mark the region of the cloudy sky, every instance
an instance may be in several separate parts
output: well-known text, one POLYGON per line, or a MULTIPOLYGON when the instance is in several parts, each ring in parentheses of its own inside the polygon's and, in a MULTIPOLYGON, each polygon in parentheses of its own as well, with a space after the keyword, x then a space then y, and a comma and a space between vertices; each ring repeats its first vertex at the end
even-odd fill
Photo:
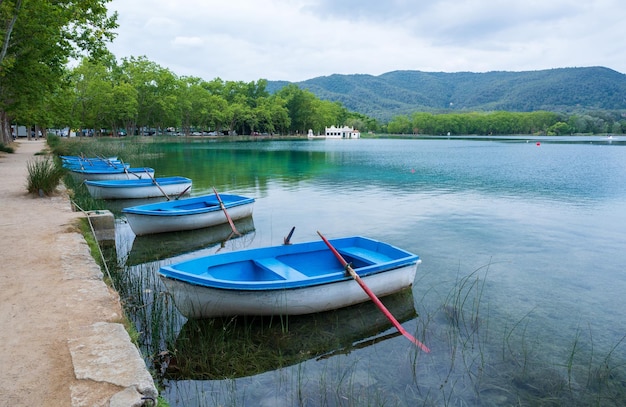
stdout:
POLYGON ((118 36, 109 48, 118 58, 143 56, 180 76, 195 76, 207 80, 255 81, 259 79, 299 81, 335 73, 377 75, 396 70, 412 70, 444 72, 522 71, 567 67, 604 66, 626 74, 626 8, 622 0, 264 0, 112 0, 107 7, 118 12, 118 36))

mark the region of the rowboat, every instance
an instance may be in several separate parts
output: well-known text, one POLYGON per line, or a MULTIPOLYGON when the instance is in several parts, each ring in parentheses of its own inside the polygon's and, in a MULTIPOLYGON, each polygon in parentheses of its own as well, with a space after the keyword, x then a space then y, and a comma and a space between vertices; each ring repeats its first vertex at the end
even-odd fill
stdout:
POLYGON ((124 256, 125 266, 134 266, 139 264, 157 261, 183 255, 202 250, 211 250, 213 253, 225 245, 226 241, 230 241, 235 246, 243 247, 251 239, 245 239, 241 242, 235 243, 237 239, 243 238, 248 234, 255 231, 253 217, 251 216, 234 221, 238 234, 233 234, 231 227, 227 222, 215 226, 199 229, 185 231, 171 232, 132 237, 132 233, 128 230, 131 239, 126 238, 118 247, 118 255, 124 256))
POLYGON ((70 169, 99 168, 109 168, 107 167, 116 168, 126 168, 130 167, 130 165, 121 161, 115 157, 106 158, 94 157, 65 156, 61 156, 62 163, 63 167, 70 169))
POLYGON ((97 162, 63 162, 63 167, 72 170, 95 169, 117 169, 130 168, 130 164, 126 163, 118 162, 99 161, 97 162))
POLYGON ((97 167, 95 168, 74 168, 70 169, 71 174, 78 180, 115 180, 136 179, 140 179, 144 178, 149 179, 154 177, 154 169, 146 167, 131 168, 119 167, 97 167))
POLYGON ((205 195, 182 199, 129 207, 123 209, 122 213, 126 218, 133 232, 138 236, 149 234, 198 229, 213 226, 228 222, 228 216, 234 221, 252 215, 254 199, 237 195, 225 194, 220 196, 226 210, 221 209, 220 202, 217 195, 205 195))
MULTIPOLYGON (((399 332, 391 330, 392 325, 371 301, 352 306, 320 313, 284 317, 262 316, 246 316, 187 320, 179 332, 175 342, 176 353, 164 369, 166 378, 176 380, 220 380, 247 377, 290 366, 310 360, 328 359, 350 353, 400 336, 399 332)), ((384 297, 385 305, 403 324, 417 317, 411 288, 384 297)))
POLYGON ((137 178, 121 180, 88 180, 84 182, 92 197, 99 199, 135 199, 168 196, 173 198, 190 191, 192 184, 192 180, 188 178, 179 176, 163 177, 153 179, 149 178, 137 178))
POLYGON ((95 157, 73 156, 69 156, 61 155, 60 158, 65 163, 86 163, 90 164, 102 162, 122 162, 116 157, 95 157))
MULTIPOLYGON (((322 240, 303 243, 250 249, 201 257, 161 267, 159 273, 178 310, 185 316, 192 319, 246 315, 301 315, 337 309, 367 301, 369 297, 337 261, 334 255, 322 240)), ((415 277, 417 266, 421 261, 418 256, 386 243, 358 236, 329 240, 337 251, 351 264, 353 269, 376 296, 383 297, 411 286, 415 277)))

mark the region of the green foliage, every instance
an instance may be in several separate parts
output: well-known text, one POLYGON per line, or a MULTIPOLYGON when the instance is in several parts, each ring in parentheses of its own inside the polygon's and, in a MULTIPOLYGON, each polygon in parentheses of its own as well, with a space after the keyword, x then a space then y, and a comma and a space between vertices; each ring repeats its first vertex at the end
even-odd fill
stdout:
POLYGON ((74 206, 76 206, 78 210, 84 211, 95 210, 107 210, 106 202, 92 197, 84 183, 76 180, 71 174, 67 173, 63 179, 67 188, 70 192, 70 197, 74 206))
MULTIPOLYGON (((5 46, 0 54, 0 110, 3 121, 15 120, 20 123, 35 124, 45 127, 51 125, 54 120, 54 113, 59 113, 49 105, 57 99, 66 83, 66 62, 84 52, 98 58, 106 53, 106 42, 112 40, 113 36, 112 30, 116 28, 116 14, 109 16, 105 5, 110 0, 58 1, 17 1, 9 0, 2 3, 0 9, 0 21, 5 29, 0 37, 5 46)), ((2 138, 6 144, 10 135, 3 131, 2 138)))
MULTIPOLYGON (((182 130, 182 134, 188 135, 201 131, 209 131, 221 134, 294 133, 305 134, 311 128, 320 131, 331 124, 344 125, 350 114, 340 103, 320 100, 310 92, 302 90, 295 86, 287 88, 278 94, 270 95, 266 88, 268 82, 262 79, 255 82, 223 81, 218 78, 210 82, 194 77, 178 77, 170 71, 142 57, 123 59, 120 65, 110 60, 96 62, 85 58, 68 76, 74 91, 55 106, 56 112, 67 111, 68 123, 57 127, 73 126, 78 129, 94 129, 97 136, 103 128, 116 134, 119 129, 125 129, 127 134, 148 135, 164 133, 164 129, 174 128, 182 130)), ((360 127, 375 127, 376 121, 364 115, 353 114, 350 119, 360 127)))
POLYGON ((555 113, 541 111, 528 113, 504 112, 499 112, 480 113, 482 112, 437 114, 427 113, 415 113, 410 116, 396 116, 388 123, 387 132, 393 134, 413 134, 436 135, 463 135, 472 134, 483 135, 506 134, 551 134, 547 131, 551 128, 552 134, 569 134, 571 128, 564 123, 565 127, 552 128, 560 120, 560 116, 555 113))
POLYGON ((623 96, 626 92, 626 75, 602 67, 566 68, 536 71, 475 73, 465 72, 452 73, 409 71, 394 71, 377 76, 365 75, 334 75, 315 78, 295 84, 280 82, 268 82, 268 90, 276 92, 291 84, 310 91, 321 99, 341 102, 348 110, 356 111, 385 122, 398 115, 409 115, 417 111, 436 113, 479 111, 510 111, 515 112, 550 111, 566 113, 573 113, 582 110, 591 111, 624 109, 623 96))
POLYGON ((48 135, 47 136, 47 145, 48 145, 50 149, 54 150, 54 149, 59 147, 62 141, 60 137, 56 135, 50 134, 48 135))
POLYGON ((563 135, 571 133, 571 128, 567 123, 560 121, 556 123, 555 123, 548 128, 547 131, 547 135, 563 135))
POLYGON ((140 138, 139 140, 131 138, 127 139, 107 138, 81 138, 78 137, 69 139, 60 139, 60 143, 50 145, 53 153, 58 156, 64 155, 71 156, 98 157, 111 157, 115 156, 126 162, 135 162, 135 159, 147 156, 153 153, 154 148, 152 144, 148 143, 142 143, 140 138))
POLYGON ((40 157, 27 163, 28 176, 27 179, 27 189, 29 193, 35 193, 49 195, 58 187, 66 171, 62 167, 58 166, 48 157, 40 157))
POLYGON ((0 151, 10 153, 14 153, 14 149, 11 147, 4 145, 6 144, 0 143, 0 151))

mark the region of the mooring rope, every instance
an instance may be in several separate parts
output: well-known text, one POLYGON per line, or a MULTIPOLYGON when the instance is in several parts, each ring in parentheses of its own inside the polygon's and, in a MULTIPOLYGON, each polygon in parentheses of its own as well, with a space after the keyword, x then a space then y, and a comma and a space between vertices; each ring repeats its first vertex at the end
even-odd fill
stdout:
POLYGON ((96 235, 94 227, 90 218, 86 211, 81 208, 74 200, 70 200, 73 205, 77 208, 87 217, 90 227, 92 233, 96 242, 101 259, 108 277, 111 283, 112 288, 117 291, 116 287, 109 270, 108 266, 101 248, 96 235))

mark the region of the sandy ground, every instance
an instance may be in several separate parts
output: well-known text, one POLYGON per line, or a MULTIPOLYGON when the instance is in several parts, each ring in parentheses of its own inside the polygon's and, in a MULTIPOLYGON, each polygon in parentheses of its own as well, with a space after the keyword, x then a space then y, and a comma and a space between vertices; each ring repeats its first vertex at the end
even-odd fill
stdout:
POLYGON ((77 218, 85 215, 73 211, 63 188, 51 197, 40 197, 26 193, 27 163, 37 158, 33 155, 47 148, 44 140, 32 141, 25 140, 14 143, 16 154, 0 153, 0 295, 0 350, 3 358, 0 364, 0 406, 104 406, 123 405, 128 401, 120 402, 119 395, 128 386, 124 383, 115 383, 120 373, 111 371, 112 380, 100 379, 98 375, 111 364, 121 364, 108 355, 105 359, 101 352, 91 352, 89 336, 102 340, 99 330, 119 327, 121 312, 118 297, 102 282, 100 269, 89 255, 86 243, 75 227, 77 218), (88 371, 95 366, 96 373, 88 371), (110 401, 117 395, 117 402, 110 401))

